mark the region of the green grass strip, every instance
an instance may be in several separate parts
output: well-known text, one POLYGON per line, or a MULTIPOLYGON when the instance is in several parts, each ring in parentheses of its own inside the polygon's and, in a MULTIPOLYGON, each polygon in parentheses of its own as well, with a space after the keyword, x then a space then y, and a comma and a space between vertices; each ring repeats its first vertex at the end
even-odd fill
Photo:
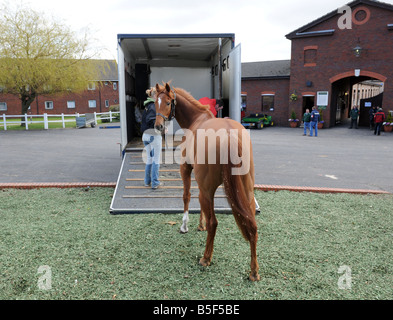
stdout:
POLYGON ((243 239, 231 215, 216 215, 219 221, 212 264, 209 268, 199 267, 198 262, 204 251, 206 233, 196 231, 199 215, 190 215, 190 233, 183 235, 179 233, 182 214, 157 214, 112 216, 108 213, 113 189, 94 188, 87 191, 80 189, 0 190, 0 299, 240 299, 393 299, 393 275, 393 195, 377 195, 321 194, 282 192, 255 192, 262 211, 257 217, 259 230, 258 251, 261 281, 255 284, 248 280, 250 254, 248 245, 243 239), (38 281, 44 274, 38 273, 38 267, 49 266, 52 273, 50 291, 39 288, 38 281), (338 282, 342 274, 338 273, 340 266, 348 266, 351 271, 351 289, 339 289, 338 282))

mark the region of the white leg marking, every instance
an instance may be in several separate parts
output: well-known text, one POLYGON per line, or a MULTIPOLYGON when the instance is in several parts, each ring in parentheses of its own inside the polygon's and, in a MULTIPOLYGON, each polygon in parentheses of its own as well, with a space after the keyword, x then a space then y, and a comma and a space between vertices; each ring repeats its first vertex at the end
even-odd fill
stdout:
POLYGON ((188 227, 187 225, 189 221, 189 216, 188 211, 185 211, 183 217, 182 222, 183 222, 181 227, 180 230, 181 233, 187 233, 188 231, 188 227))

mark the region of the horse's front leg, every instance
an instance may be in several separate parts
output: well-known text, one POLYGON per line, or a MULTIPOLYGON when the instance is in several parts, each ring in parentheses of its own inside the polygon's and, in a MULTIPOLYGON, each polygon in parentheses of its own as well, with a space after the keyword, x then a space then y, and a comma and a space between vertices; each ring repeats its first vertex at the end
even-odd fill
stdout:
POLYGON ((201 209, 200 218, 199 220, 198 231, 206 231, 206 220, 204 214, 202 210, 202 207, 201 209))
POLYGON ((182 225, 180 228, 180 232, 182 233, 186 233, 188 232, 189 212, 188 213, 189 208, 189 204, 191 196, 190 190, 191 186, 191 178, 192 166, 187 164, 182 164, 180 167, 180 171, 183 182, 183 192, 184 212, 182 221, 182 225))

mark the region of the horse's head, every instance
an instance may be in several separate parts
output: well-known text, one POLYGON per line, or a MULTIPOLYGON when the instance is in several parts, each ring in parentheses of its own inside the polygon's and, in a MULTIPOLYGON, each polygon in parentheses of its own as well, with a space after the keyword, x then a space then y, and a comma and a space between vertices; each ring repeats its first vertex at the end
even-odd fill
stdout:
POLYGON ((156 114, 155 129, 161 132, 165 131, 165 121, 171 121, 175 116, 176 97, 176 93, 170 87, 168 83, 166 83, 165 86, 156 85, 156 102, 155 100, 156 114))

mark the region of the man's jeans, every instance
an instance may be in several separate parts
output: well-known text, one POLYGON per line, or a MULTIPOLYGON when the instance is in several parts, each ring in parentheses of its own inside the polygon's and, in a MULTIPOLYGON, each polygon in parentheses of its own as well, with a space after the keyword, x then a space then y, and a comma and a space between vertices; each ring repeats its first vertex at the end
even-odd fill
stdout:
POLYGON ((145 169, 145 175, 144 182, 146 186, 151 185, 152 188, 159 186, 160 183, 159 180, 160 156, 162 147, 162 136, 155 134, 150 134, 146 132, 142 135, 143 144, 144 142, 147 157, 145 169))
POLYGON ((313 136, 313 128, 315 128, 315 137, 319 136, 318 135, 318 122, 310 122, 310 136, 313 136))
POLYGON ((375 126, 374 134, 376 135, 376 134, 380 135, 381 129, 383 124, 382 122, 380 123, 376 123, 375 126))
POLYGON ((307 128, 310 132, 310 122, 304 122, 304 135, 307 135, 307 128))

